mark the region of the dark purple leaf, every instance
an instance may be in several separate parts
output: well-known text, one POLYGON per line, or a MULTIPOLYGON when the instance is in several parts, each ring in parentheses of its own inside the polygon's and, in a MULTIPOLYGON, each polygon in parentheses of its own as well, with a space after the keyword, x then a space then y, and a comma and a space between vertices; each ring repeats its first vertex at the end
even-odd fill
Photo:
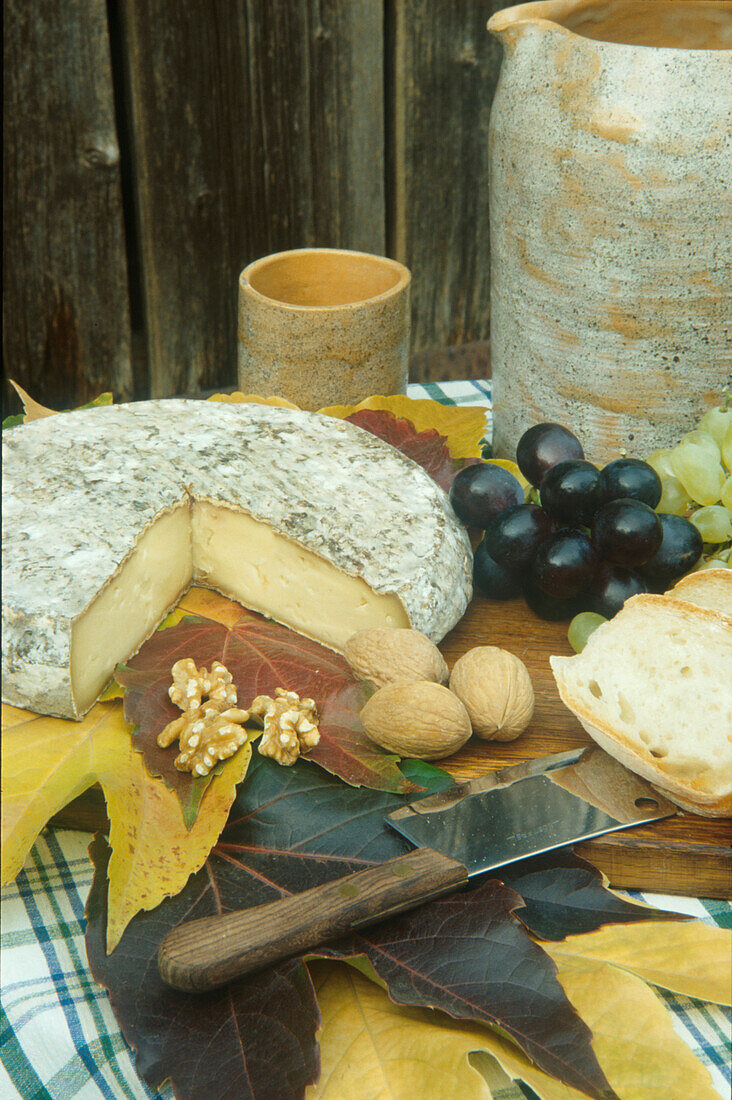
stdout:
POLYGON ((644 908, 621 898, 604 887, 601 874, 593 865, 566 849, 519 862, 498 872, 499 877, 521 895, 525 906, 516 915, 533 934, 547 940, 563 940, 566 936, 591 932, 606 924, 658 920, 677 920, 690 919, 681 914, 644 908))
POLYGON ((190 880, 182 894, 132 921, 116 950, 109 957, 105 952, 107 866, 110 850, 104 838, 97 836, 89 849, 97 871, 87 903, 86 951, 93 977, 109 990, 111 1004, 126 1040, 135 1051, 137 1072, 154 1088, 169 1078, 178 1097, 205 1100, 301 1100, 307 1085, 317 1080, 320 1070, 316 1033, 321 1023, 314 990, 306 966, 296 959, 207 995, 184 994, 165 985, 159 977, 156 960, 159 941, 179 922, 237 907, 238 875, 224 860, 214 858, 190 880))
POLYGON ((512 917, 512 911, 523 904, 520 896, 497 880, 487 879, 474 889, 424 905, 415 911, 380 924, 318 953, 333 959, 363 954, 386 983, 391 998, 398 1004, 435 1007, 459 1019, 469 1019, 501 1028, 547 1073, 593 1097, 614 1097, 591 1048, 591 1032, 572 1007, 557 979, 553 962, 512 917))
MULTIPOLYGON (((612 1097, 590 1046, 591 1034, 569 1003, 557 979, 554 964, 511 914, 522 899, 502 883, 491 881, 330 945, 321 952, 337 959, 364 954, 387 983, 392 998, 399 1003, 438 1007, 451 1015, 501 1027, 543 1069, 594 1097, 612 1097)), ((183 919, 236 908, 245 908, 307 889, 407 852, 410 845, 383 823, 385 814, 402 804, 402 800, 385 792, 349 789, 305 760, 286 769, 255 755, 245 784, 241 785, 228 822, 204 869, 191 879, 181 895, 152 912, 136 916, 105 969, 96 946, 94 973, 108 985, 114 1004, 119 1000, 119 982, 132 982, 131 972, 147 976, 163 934, 183 919), (117 952, 123 952, 128 966, 115 969, 117 952)), ((171 1024, 159 1001, 159 986, 152 985, 153 1003, 148 1005, 145 985, 133 1007, 139 1024, 134 1045, 158 1051, 171 1024)), ((192 1100, 203 1092, 181 1092, 192 1100)))

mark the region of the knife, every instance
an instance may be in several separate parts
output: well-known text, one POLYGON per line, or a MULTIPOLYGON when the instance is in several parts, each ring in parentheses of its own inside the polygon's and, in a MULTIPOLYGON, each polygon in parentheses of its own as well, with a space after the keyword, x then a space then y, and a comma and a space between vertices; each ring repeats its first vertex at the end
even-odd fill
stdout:
POLYGON ((164 938, 158 952, 158 968, 165 982, 187 992, 204 992, 338 937, 462 888, 471 876, 492 871, 508 864, 609 832, 675 815, 677 807, 660 796, 648 783, 631 773, 597 747, 593 745, 503 768, 405 805, 389 814, 384 821, 414 845, 417 850, 317 887, 249 909, 199 919, 179 925, 164 938))

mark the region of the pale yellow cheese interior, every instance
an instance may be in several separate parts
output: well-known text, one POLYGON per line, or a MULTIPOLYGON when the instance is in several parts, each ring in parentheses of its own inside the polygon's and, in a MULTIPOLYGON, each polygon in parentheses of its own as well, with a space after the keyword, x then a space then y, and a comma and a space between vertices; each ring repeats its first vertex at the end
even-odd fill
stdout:
POLYGON ((187 503, 157 519, 144 533, 115 576, 73 625, 71 652, 72 687, 79 714, 90 707, 109 680, 116 665, 137 650, 191 583, 214 588, 255 610, 335 650, 341 650, 350 636, 359 630, 377 626, 408 627, 411 623, 397 595, 375 593, 363 579, 346 575, 324 559, 274 531, 271 527, 236 509, 198 500, 191 509, 187 503))
POLYGON ((110 678, 116 665, 136 651, 190 584, 193 570, 190 528, 190 507, 186 500, 180 506, 157 519, 140 537, 133 551, 125 560, 115 575, 81 616, 73 624, 71 646, 71 680, 78 711, 84 712, 96 699, 110 678))
POLYGON ((407 627, 410 623, 401 602, 392 594, 376 594, 361 578, 345 575, 324 559, 280 535, 267 525, 240 511, 204 502, 194 504, 192 521, 194 583, 212 587, 235 598, 249 608, 268 616, 333 649, 341 650, 353 632, 377 626, 407 627))

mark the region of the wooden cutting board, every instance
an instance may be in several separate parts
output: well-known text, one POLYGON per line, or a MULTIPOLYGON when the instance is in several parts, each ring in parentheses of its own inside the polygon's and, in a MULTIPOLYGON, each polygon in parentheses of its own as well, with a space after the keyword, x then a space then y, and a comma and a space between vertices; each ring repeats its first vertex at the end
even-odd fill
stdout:
MULTIPOLYGON (((462 621, 440 646, 450 666, 466 650, 478 645, 497 645, 515 653, 528 667, 536 693, 536 710, 530 726, 514 743, 483 742, 474 737, 462 751, 439 765, 459 780, 472 778, 496 767, 592 743, 586 733, 558 697, 548 659, 551 654, 571 654, 566 638, 567 623, 547 623, 537 618, 521 599, 500 603, 476 597, 462 621)), ((663 893, 716 898, 732 898, 732 820, 708 819, 680 811, 676 817, 653 824, 603 836, 577 846, 576 851, 586 857, 607 875, 612 886, 663 893)), ((53 824, 87 830, 106 828, 106 816, 102 794, 97 787, 74 801, 53 819, 53 824)))

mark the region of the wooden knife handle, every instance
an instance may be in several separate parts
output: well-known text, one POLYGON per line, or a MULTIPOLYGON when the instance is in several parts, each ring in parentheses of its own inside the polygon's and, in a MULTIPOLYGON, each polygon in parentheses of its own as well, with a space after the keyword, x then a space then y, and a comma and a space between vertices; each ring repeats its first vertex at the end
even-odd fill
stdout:
POLYGON ((166 936, 159 948, 158 965, 161 976, 170 985, 187 992, 203 992, 317 946, 357 927, 363 927, 447 893, 467 883, 468 873, 463 864, 429 848, 420 848, 413 852, 300 893, 245 910, 199 919, 180 925, 166 936))

